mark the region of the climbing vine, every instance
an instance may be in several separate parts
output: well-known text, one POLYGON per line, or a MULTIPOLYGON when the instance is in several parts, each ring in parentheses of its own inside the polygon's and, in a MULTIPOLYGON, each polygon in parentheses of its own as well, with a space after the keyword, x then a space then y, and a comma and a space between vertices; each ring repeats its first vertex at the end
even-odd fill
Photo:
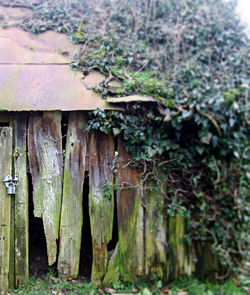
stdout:
MULTIPOLYGON (((33 12, 29 18, 24 18, 19 24, 22 28, 37 33, 52 29, 56 31, 67 33, 72 42, 82 44, 82 48, 72 60, 72 67, 82 71, 86 75, 96 69, 107 77, 94 90, 101 94, 104 100, 107 96, 119 97, 136 94, 151 96, 156 99, 156 103, 130 103, 125 106, 126 112, 96 110, 90 113, 89 123, 85 130, 98 130, 123 136, 125 148, 131 155, 138 168, 147 173, 156 167, 163 171, 167 185, 167 213, 185 215, 189 223, 189 232, 186 238, 189 242, 196 239, 212 240, 214 252, 218 254, 221 264, 231 272, 237 272, 243 258, 248 257, 249 197, 250 161, 249 130, 250 119, 249 112, 249 40, 243 31, 243 27, 234 12, 235 6, 234 1, 225 2, 221 0, 186 0, 180 1, 148 0, 58 1, 47 0, 33 4, 28 1, 16 1, 21 5, 28 6, 33 12), (115 86, 109 83, 114 80, 120 82, 115 86)), ((9 1, 0 0, 0 4, 8 5, 9 1)))

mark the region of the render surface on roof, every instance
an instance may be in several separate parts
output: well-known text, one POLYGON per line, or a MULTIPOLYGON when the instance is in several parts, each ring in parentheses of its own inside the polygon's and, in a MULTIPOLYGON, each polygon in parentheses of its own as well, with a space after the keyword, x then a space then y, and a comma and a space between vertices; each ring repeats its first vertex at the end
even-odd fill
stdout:
MULTIPOLYGON (((72 44, 65 35, 50 31, 37 35, 32 34, 15 27, 11 27, 6 29, 0 28, 0 109, 9 111, 52 110, 92 110, 97 108, 104 109, 114 109, 97 94, 87 88, 84 84, 83 76, 81 72, 73 71, 70 66, 70 62, 74 53, 79 47, 72 44)), ((4 15, 14 21, 20 16, 28 13, 20 9, 5 8, 0 6, 0 14, 4 15), (16 19, 13 15, 17 15, 16 19)))

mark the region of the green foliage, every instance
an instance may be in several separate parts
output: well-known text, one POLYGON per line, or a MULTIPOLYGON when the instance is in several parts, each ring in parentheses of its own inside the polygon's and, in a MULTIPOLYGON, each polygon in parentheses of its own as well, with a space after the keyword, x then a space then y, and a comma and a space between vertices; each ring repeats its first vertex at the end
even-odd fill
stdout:
POLYGON ((57 294, 61 295, 68 294, 87 294, 91 295, 98 294, 111 294, 111 292, 118 294, 134 293, 140 295, 149 295, 147 294, 158 295, 163 294, 163 289, 165 294, 174 295, 178 295, 184 292, 189 295, 241 295, 246 294, 242 289, 236 286, 235 282, 231 280, 227 281, 223 284, 220 284, 208 281, 202 282, 192 278, 184 278, 179 281, 173 282, 170 285, 170 282, 156 281, 151 282, 145 281, 139 281, 135 284, 116 283, 110 288, 101 289, 98 286, 91 283, 83 282, 67 282, 54 277, 49 274, 43 279, 39 279, 31 278, 26 286, 15 290, 9 294, 30 295, 42 295, 57 294))

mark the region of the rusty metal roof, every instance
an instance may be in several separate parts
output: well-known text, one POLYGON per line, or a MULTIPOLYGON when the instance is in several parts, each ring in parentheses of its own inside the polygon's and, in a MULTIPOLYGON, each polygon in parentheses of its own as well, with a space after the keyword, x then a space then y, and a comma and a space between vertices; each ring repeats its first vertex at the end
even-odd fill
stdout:
MULTIPOLYGON (((25 8, 20 8, 4 7, 0 6, 0 15, 5 17, 0 19, 0 25, 2 25, 5 19, 12 26, 6 29, 0 28, 0 110, 13 111, 29 111, 60 110, 64 111, 77 110, 110 109, 118 109, 123 110, 119 103, 126 103, 138 101, 153 101, 153 98, 136 95, 128 97, 103 99, 91 89, 96 86, 106 78, 98 72, 94 72, 84 78, 81 72, 73 71, 70 66, 70 62, 74 54, 79 47, 71 43, 65 35, 50 31, 37 35, 29 33, 15 27, 22 18, 29 17, 30 10, 25 8)), ((108 85, 119 88, 120 84, 118 81, 110 81, 108 85)))
MULTIPOLYGON (((81 72, 73 71, 70 66, 70 61, 74 53, 79 48, 69 41, 66 36, 55 32, 49 31, 39 35, 31 34, 15 27, 11 27, 6 29, 0 29, 0 109, 9 111, 50 110, 92 110, 97 108, 106 109, 115 109, 104 100, 97 94, 87 88, 84 84, 83 76, 81 72)), ((22 10, 17 10, 10 12, 10 8, 8 9, 0 7, 0 14, 12 19, 14 23, 16 18, 12 15, 26 15, 22 10)))

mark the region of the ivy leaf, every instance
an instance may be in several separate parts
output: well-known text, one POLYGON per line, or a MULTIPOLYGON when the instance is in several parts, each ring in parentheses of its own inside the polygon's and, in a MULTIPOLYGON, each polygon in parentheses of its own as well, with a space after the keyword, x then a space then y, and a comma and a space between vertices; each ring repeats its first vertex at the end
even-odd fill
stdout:
POLYGON ((112 128, 114 136, 116 136, 120 134, 121 133, 121 129, 117 128, 113 128, 113 130, 112 128))
POLYGON ((150 157, 154 157, 152 156, 156 155, 157 151, 156 150, 151 148, 152 147, 148 147, 148 153, 150 157))
POLYGON ((199 154, 202 155, 204 151, 204 147, 200 146, 197 146, 196 149, 199 154))
POLYGON ((207 134, 202 137, 201 137, 200 141, 205 144, 209 145, 212 137, 212 134, 211 133, 207 133, 207 134))

